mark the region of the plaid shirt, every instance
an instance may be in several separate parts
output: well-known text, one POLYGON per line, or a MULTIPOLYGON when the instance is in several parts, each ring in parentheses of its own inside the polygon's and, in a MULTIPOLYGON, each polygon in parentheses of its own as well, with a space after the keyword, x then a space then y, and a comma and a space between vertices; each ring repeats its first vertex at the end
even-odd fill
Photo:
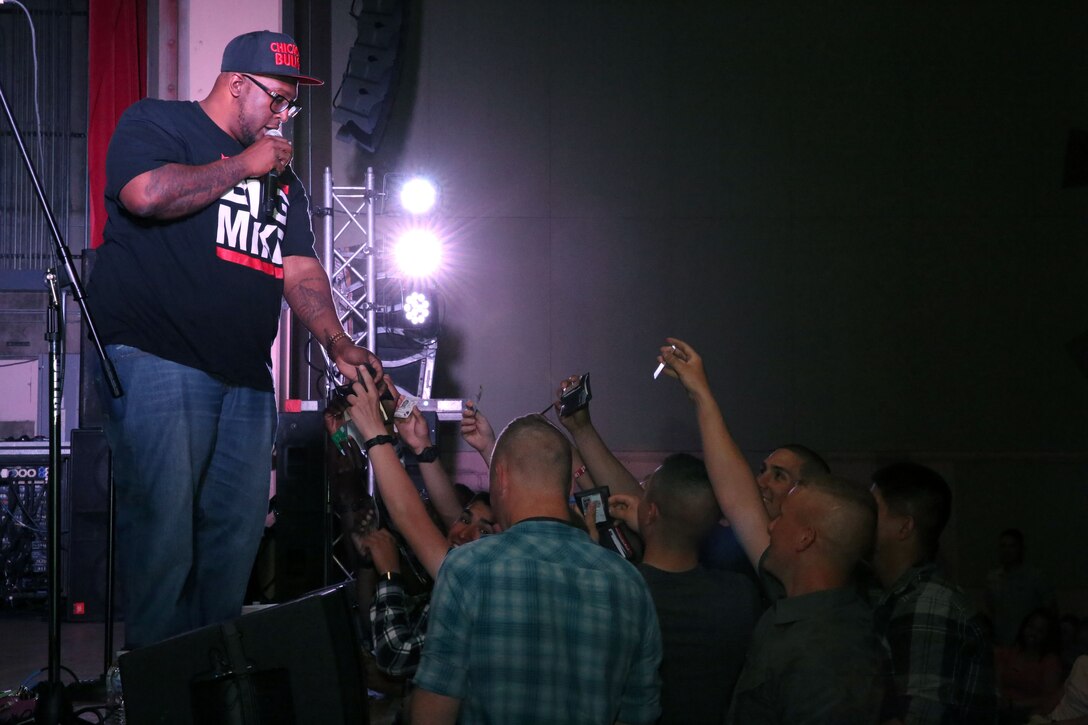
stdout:
POLYGON ((937 573, 935 564, 928 564, 906 571, 890 591, 884 594, 876 607, 875 618, 878 631, 886 637, 892 656, 896 696, 896 714, 909 724, 978 723, 997 723, 997 697, 992 645, 980 619, 962 592, 937 573))
POLYGON ((459 723, 611 723, 616 720, 633 723, 652 723, 660 716, 658 670, 662 650, 657 618, 647 586, 635 568, 616 554, 592 543, 586 533, 554 518, 521 521, 503 533, 456 548, 443 561, 432 598, 432 619, 415 686, 461 700, 459 723))
POLYGON ((429 602, 420 607, 407 596, 400 582, 383 579, 378 583, 370 609, 370 632, 375 662, 380 670, 394 677, 413 675, 418 666, 427 629, 429 602))

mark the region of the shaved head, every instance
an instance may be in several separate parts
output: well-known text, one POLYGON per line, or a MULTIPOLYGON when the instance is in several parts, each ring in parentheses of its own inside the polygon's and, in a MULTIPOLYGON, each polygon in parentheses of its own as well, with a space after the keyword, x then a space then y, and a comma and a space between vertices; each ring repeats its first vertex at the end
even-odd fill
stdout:
POLYGON ((940 537, 950 517, 952 502, 951 489, 942 476, 932 469, 914 462, 899 462, 883 467, 872 475, 873 487, 880 492, 889 512, 899 516, 909 516, 913 518, 920 542, 926 556, 931 559, 936 557, 940 537))
POLYGON ((711 533, 722 515, 709 480, 705 463, 701 460, 688 454, 675 454, 668 457, 652 475, 646 485, 645 501, 656 505, 661 513, 657 523, 669 538, 680 540, 692 546, 697 546, 711 533))
POLYGON ((832 476, 819 476, 799 483, 798 488, 814 493, 804 513, 809 519, 808 523, 816 529, 830 561, 847 573, 853 570, 857 563, 870 555, 874 541, 877 518, 877 504, 870 491, 862 485, 844 478, 832 476))
POLYGON ((830 467, 822 457, 812 449, 798 443, 789 443, 778 448, 789 451, 799 458, 801 463, 799 471, 799 478, 806 479, 829 475, 831 474, 830 467))
POLYGON ((572 453, 570 445, 564 435, 542 416, 534 414, 524 416, 513 421, 504 429, 498 439, 493 453, 491 473, 493 485, 496 467, 500 465, 504 467, 519 486, 545 490, 553 488, 565 497, 569 491, 572 453))

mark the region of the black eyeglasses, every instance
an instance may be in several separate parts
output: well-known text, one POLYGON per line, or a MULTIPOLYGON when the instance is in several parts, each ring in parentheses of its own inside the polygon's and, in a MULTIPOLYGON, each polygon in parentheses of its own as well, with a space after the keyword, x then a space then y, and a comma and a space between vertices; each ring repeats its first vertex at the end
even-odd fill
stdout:
POLYGON ((288 99, 280 94, 271 90, 251 76, 243 73, 242 75, 253 83, 271 98, 270 109, 273 114, 278 114, 286 112, 288 118, 293 118, 302 110, 302 106, 296 102, 288 99))

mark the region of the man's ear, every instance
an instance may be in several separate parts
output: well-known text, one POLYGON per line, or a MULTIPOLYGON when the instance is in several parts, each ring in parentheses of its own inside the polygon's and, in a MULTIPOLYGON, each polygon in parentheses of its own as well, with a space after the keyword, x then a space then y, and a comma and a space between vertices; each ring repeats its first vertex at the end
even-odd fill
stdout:
POLYGON ((897 538, 904 540, 914 534, 916 528, 915 519, 911 516, 908 515, 900 517, 900 523, 896 530, 897 538))
POLYGON ((660 510, 656 502, 648 501, 645 497, 638 502, 638 506, 644 510, 645 524, 650 525, 655 524, 660 515, 660 510))
POLYGON ((489 486, 490 489, 500 491, 500 495, 505 495, 509 488, 509 472, 506 465, 502 462, 498 462, 493 459, 491 466, 491 478, 489 486))
POLYGON ((239 73, 230 73, 226 85, 232 96, 239 97, 242 92, 242 88, 247 82, 243 75, 239 73))
POLYGON ((811 527, 804 527, 799 530, 795 545, 795 551, 800 552, 805 550, 812 546, 815 542, 817 537, 816 528, 811 527))

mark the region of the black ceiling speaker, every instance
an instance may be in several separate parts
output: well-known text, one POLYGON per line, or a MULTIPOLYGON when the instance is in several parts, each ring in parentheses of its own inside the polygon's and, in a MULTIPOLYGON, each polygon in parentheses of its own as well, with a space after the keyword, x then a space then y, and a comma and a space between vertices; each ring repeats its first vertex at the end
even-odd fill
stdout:
POLYGON ((354 141, 370 152, 375 152, 380 144, 393 103, 401 71, 407 14, 406 3, 396 0, 362 0, 358 14, 351 13, 357 19, 358 35, 349 55, 348 67, 333 102, 333 120, 341 125, 337 133, 337 139, 354 141))

